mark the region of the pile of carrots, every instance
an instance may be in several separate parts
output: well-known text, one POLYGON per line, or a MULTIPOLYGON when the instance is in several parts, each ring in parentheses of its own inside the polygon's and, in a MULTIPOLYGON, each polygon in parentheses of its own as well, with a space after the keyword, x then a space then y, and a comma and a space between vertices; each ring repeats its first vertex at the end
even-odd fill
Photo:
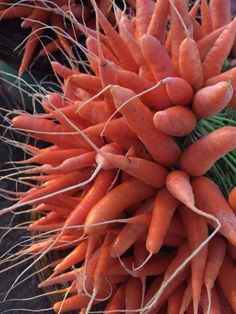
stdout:
POLYGON ((223 65, 235 52, 236 19, 231 20, 229 0, 197 0, 190 10, 186 0, 136 0, 132 13, 115 8, 117 28, 113 27, 94 1, 91 1, 96 15, 96 31, 86 27, 79 27, 86 37, 86 47, 82 48, 86 54, 90 71, 84 73, 56 62, 50 63, 61 85, 61 93, 51 92, 44 96, 41 103, 44 113, 39 115, 19 114, 11 120, 13 127, 31 137, 52 144, 45 148, 39 148, 35 145, 22 144, 22 148, 31 156, 21 164, 37 164, 19 172, 25 175, 21 180, 35 182, 34 186, 26 192, 19 194, 20 200, 12 206, 2 210, 2 214, 29 205, 31 211, 40 213, 41 217, 28 226, 29 231, 40 232, 44 237, 20 253, 34 256, 38 259, 52 251, 66 250, 66 256, 51 263, 51 276, 39 284, 41 288, 57 284, 62 286, 54 292, 61 295, 61 301, 54 304, 53 309, 57 314, 73 310, 87 314, 91 312, 162 313, 175 314, 182 313, 225 314, 236 313, 236 270, 234 262, 236 258, 236 186, 226 197, 214 181, 206 175, 217 161, 236 147, 236 126, 223 126, 202 137, 183 150, 178 145, 196 128, 199 121, 216 115, 226 108, 236 106, 236 67, 223 72, 223 65))

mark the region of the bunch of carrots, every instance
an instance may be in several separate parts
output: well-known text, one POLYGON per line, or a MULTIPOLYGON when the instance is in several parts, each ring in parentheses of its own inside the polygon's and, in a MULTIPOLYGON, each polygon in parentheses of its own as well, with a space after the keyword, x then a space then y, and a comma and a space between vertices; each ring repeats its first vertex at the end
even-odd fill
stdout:
MULTIPOLYGON (((84 5, 84 1, 68 0, 26 0, 15 2, 11 0, 0 0, 0 19, 17 19, 15 18, 22 19, 21 28, 30 30, 30 33, 24 41, 24 51, 19 71, 19 76, 21 76, 27 69, 33 58, 45 57, 58 51, 60 51, 71 59, 76 59, 76 52, 73 48, 73 41, 80 40, 82 33, 76 23, 86 23, 87 26, 93 29, 95 28, 95 19, 91 13, 93 8, 90 1, 86 1, 86 5, 84 5), (55 34, 53 37, 45 31, 52 30, 55 34), (72 40, 69 41, 64 34, 70 34, 72 40), (38 49, 39 43, 41 43, 41 49, 38 49)), ((110 1, 98 0, 97 3, 100 9, 109 20, 114 24, 114 15, 112 11, 112 5, 110 1)))
POLYGON ((236 126, 220 124, 217 129, 201 137, 183 149, 178 145, 195 131, 200 123, 217 115, 227 108, 236 106, 236 67, 223 72, 223 65, 230 55, 235 54, 236 19, 231 20, 229 0, 197 0, 190 10, 186 0, 137 0, 133 5, 133 14, 115 7, 116 29, 112 26, 95 1, 91 1, 96 17, 96 30, 77 24, 86 37, 86 46, 82 47, 89 64, 89 71, 84 73, 56 62, 50 63, 61 85, 61 93, 51 92, 42 98, 41 105, 45 112, 39 115, 19 114, 11 120, 13 127, 31 137, 52 144, 45 148, 39 148, 35 145, 20 144, 30 157, 20 163, 28 167, 20 171, 22 181, 36 182, 34 186, 25 193, 19 193, 19 201, 10 207, 2 210, 1 214, 16 210, 26 205, 31 207, 30 211, 42 214, 40 218, 29 225, 27 230, 40 232, 41 238, 19 253, 39 259, 49 252, 67 250, 63 258, 51 261, 51 275, 39 285, 43 288, 53 285, 62 285, 53 292, 61 295, 61 301, 54 304, 53 309, 57 314, 73 310, 87 314, 91 312, 162 313, 175 314, 182 313, 225 314, 236 313, 236 270, 234 262, 236 258, 236 186, 225 196, 218 185, 207 174, 221 158, 236 148, 236 126))

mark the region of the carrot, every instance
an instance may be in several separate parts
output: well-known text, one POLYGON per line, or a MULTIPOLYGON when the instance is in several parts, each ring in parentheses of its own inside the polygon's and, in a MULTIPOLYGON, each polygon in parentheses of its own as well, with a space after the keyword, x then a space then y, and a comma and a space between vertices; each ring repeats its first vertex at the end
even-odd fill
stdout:
MULTIPOLYGON (((81 295, 75 294, 77 295, 71 296, 62 301, 56 302, 53 306, 53 310, 57 313, 62 313, 74 310, 77 310, 85 307, 89 304, 90 298, 90 297, 85 295, 81 295)), ((94 302, 97 303, 98 303, 98 301, 94 302)))
MULTIPOLYGON (((123 255, 132 245, 136 243, 139 237, 143 234, 145 234, 145 232, 148 228, 148 225, 142 224, 144 225, 136 224, 126 224, 121 230, 117 236, 112 244, 110 249, 110 253, 112 257, 117 257, 123 255)), ((153 208, 153 201, 148 200, 143 206, 142 205, 133 217, 137 217, 142 214, 151 212, 153 208)))
POLYGON ((137 312, 131 310, 136 310, 140 308, 141 308, 142 289, 142 285, 140 279, 129 277, 131 278, 127 281, 125 293, 125 306, 126 310, 133 314, 137 312))
POLYGON ((92 75, 82 73, 78 74, 74 74, 70 76, 66 79, 64 89, 65 91, 68 85, 76 90, 76 88, 80 88, 84 89, 92 94, 96 94, 97 93, 101 90, 102 86, 100 78, 97 77, 92 75))
POLYGON ((192 108, 194 112, 198 117, 203 118, 207 118, 215 115, 221 111, 228 105, 232 98, 233 94, 233 88, 230 82, 220 82, 213 85, 207 86, 196 92, 193 98, 193 101, 192 108))
POLYGON ((208 253, 207 260, 204 277, 204 283, 207 291, 208 301, 208 307, 210 311, 212 305, 211 298, 211 292, 214 286, 215 281, 219 273, 219 271, 224 259, 226 250, 226 246, 224 240, 219 237, 216 237, 209 243, 208 248, 208 253))
POLYGON ((213 46, 207 54, 202 64, 203 68, 204 79, 205 81, 210 78, 216 75, 220 74, 221 70, 222 70, 222 66, 225 60, 228 56, 230 52, 234 42, 236 30, 236 19, 235 19, 230 23, 228 24, 216 40, 213 46))
POLYGON ((121 284, 112 296, 107 305, 104 311, 110 311, 114 313, 119 312, 119 310, 124 310, 125 308, 125 298, 126 284, 124 283, 125 284, 121 284))
POLYGON ((174 105, 187 105, 191 102, 193 95, 193 91, 191 86, 188 82, 181 78, 177 77, 169 77, 163 80, 165 82, 166 86, 166 90, 167 94, 171 101, 174 105))
POLYGON ((228 201, 230 206, 236 215, 236 187, 234 187, 230 192, 228 197, 228 201))
POLYGON ((32 27, 32 31, 28 38, 26 43, 23 57, 21 61, 20 67, 18 71, 18 75, 21 76, 26 70, 32 58, 38 43, 38 37, 39 39, 42 35, 44 30, 42 28, 40 24, 37 24, 32 27))
MULTIPOLYGON (((107 66, 110 69, 111 73, 114 78, 114 82, 122 87, 129 88, 132 86, 132 90, 136 93, 143 92, 153 87, 153 84, 148 81, 137 74, 117 67, 113 63, 108 63, 107 66)), ((162 85, 158 87, 140 96, 141 101, 148 107, 152 107, 156 109, 160 109, 170 107, 171 103, 162 85)))
MULTIPOLYGON (((153 187, 159 188, 164 186, 166 177, 168 173, 167 169, 159 164, 155 162, 149 161, 141 158, 135 157, 126 157, 121 155, 117 155, 110 153, 103 153, 102 158, 109 162, 112 166, 112 168, 117 168, 122 170, 133 177, 138 179, 144 183, 153 187), (143 169, 146 169, 144 174, 143 169)), ((98 160, 101 158, 99 154, 96 159, 99 165, 98 160)), ((104 166, 101 167, 105 170, 104 166)))
POLYGON ((153 313, 157 313, 157 312, 168 298, 175 289, 183 282, 184 282, 187 277, 189 273, 189 270, 187 266, 183 269, 176 275, 174 280, 170 280, 176 270, 186 259, 189 254, 189 249, 185 242, 179 249, 176 256, 172 259, 172 261, 169 265, 164 275, 164 280, 163 280, 159 289, 156 288, 154 291, 154 295, 151 298, 151 300, 149 296, 148 301, 145 305, 145 309, 154 308, 155 312, 153 310, 153 313))
MULTIPOLYGON (((35 7, 30 15, 21 23, 21 27, 23 28, 27 28, 32 27, 38 23, 35 21, 40 21, 44 22, 48 17, 50 13, 50 12, 44 9, 40 9, 39 7, 35 7)), ((35 1, 37 2, 35 3, 39 5, 40 3, 39 1, 35 1)))
POLYGON ((217 75, 212 77, 205 82, 205 85, 208 86, 213 85, 215 84, 223 81, 230 82, 233 88, 233 95, 229 104, 229 106, 235 107, 236 105, 236 67, 234 67, 230 69, 217 75))
MULTIPOLYGON (((180 213, 187 235, 189 246, 192 251, 196 250, 201 244, 208 236, 208 229, 206 221, 200 216, 190 210, 184 206, 180 206, 180 213)), ((200 300, 202 286, 204 281, 204 271, 206 264, 208 248, 205 246, 191 261, 191 275, 192 291, 193 299, 194 313, 198 313, 198 309, 200 300)))
POLYGON ((211 12, 206 0, 201 0, 201 24, 203 31, 206 35, 212 33, 213 29, 212 23, 212 19, 211 12))
POLYGON ((187 309, 188 309, 190 304, 192 300, 192 283, 190 279, 189 278, 188 283, 184 291, 179 314, 181 314, 185 313, 187 309))
POLYGON ((167 233, 170 223, 170 221, 175 210, 178 205, 178 201, 172 197, 165 187, 158 191, 156 196, 150 225, 146 242, 146 247, 147 251, 155 255, 160 249, 163 244, 164 239, 167 233))
POLYGON ((169 77, 174 76, 174 77, 178 76, 178 73, 176 69, 171 60, 171 59, 166 51, 159 41, 154 37, 150 35, 145 34, 142 38, 141 42, 141 46, 144 57, 146 61, 149 65, 151 69, 153 75, 156 81, 158 81, 167 77, 169 77))
POLYGON ((216 184, 213 181, 206 177, 200 177, 195 179, 191 182, 197 207, 205 212, 215 216, 220 221, 222 226, 219 231, 222 234, 233 244, 235 245, 236 241, 235 233, 236 231, 236 218, 232 210, 229 206, 226 200, 216 184), (214 202, 211 201, 214 200, 214 202))
POLYGON ((101 199, 105 196, 108 190, 112 185, 112 183, 115 177, 115 173, 111 170, 107 170, 109 171, 101 171, 98 175, 93 185, 90 189, 89 191, 73 210, 66 220, 64 226, 63 231, 62 229, 61 234, 70 234, 71 230, 70 232, 71 227, 76 227, 77 225, 81 225, 85 220, 90 211, 96 204, 101 199))
POLYGON ((77 70, 71 69, 63 65, 56 61, 51 61, 51 65, 54 72, 62 77, 62 78, 67 79, 69 76, 78 74, 80 72, 78 71, 80 70, 76 69, 77 70))
POLYGON ((131 130, 126 123, 125 119, 122 117, 111 120, 109 124, 106 124, 106 122, 102 122, 91 126, 83 130, 84 134, 89 135, 95 135, 100 136, 98 135, 109 136, 124 136, 133 138, 137 138, 136 134, 132 131, 131 130))
POLYGON ((128 70, 135 72, 137 72, 138 68, 138 66, 135 61, 129 49, 125 43, 120 37, 119 35, 113 28, 99 9, 96 6, 95 10, 98 17, 98 20, 103 30, 106 35, 110 45, 122 66, 123 67, 128 70))
POLYGON ((165 37, 166 26, 169 10, 169 0, 159 0, 157 1, 156 1, 150 23, 147 30, 147 34, 150 35, 154 36, 156 38, 163 44, 165 37))
POLYGON ((154 2, 150 0, 136 0, 136 8, 135 27, 136 25, 135 32, 135 40, 139 43, 142 37, 147 31, 148 27, 152 17, 154 6, 154 2))
POLYGON ((236 136, 236 128, 231 126, 226 126, 214 131, 207 135, 201 138, 194 143, 187 147, 187 148, 183 153, 180 159, 180 168, 189 174, 193 176, 200 176, 206 173, 212 166, 216 161, 225 155, 236 147, 235 134, 236 136))
POLYGON ((75 247, 69 254, 65 256, 59 264, 58 263, 54 269, 54 271, 56 274, 64 272, 66 270, 76 264, 84 260, 86 254, 87 246, 87 242, 88 241, 84 240, 75 247))
POLYGON ((142 200, 147 199, 153 196, 154 190, 150 187, 136 179, 130 179, 119 185, 112 190, 97 203, 90 211, 86 219, 85 224, 85 233, 88 234, 98 232, 103 230, 107 225, 89 226, 94 225, 117 218, 122 212, 125 208, 129 206, 142 200))
POLYGON ((167 314, 171 314, 180 313, 181 303, 185 287, 186 286, 182 283, 177 289, 173 291, 171 295, 169 296, 168 301, 168 309, 167 314))
POLYGON ((195 127, 196 123, 196 118, 193 112, 189 109, 183 106, 174 106, 161 111, 156 112, 153 118, 153 122, 155 127, 162 132, 171 136, 175 136, 180 137, 185 136, 193 131, 195 127))
POLYGON ((62 177, 54 179, 43 185, 36 191, 25 196, 25 197, 21 198, 19 202, 16 204, 22 204, 26 202, 35 203, 36 203, 43 198, 44 199, 53 197, 51 195, 51 194, 59 191, 66 188, 71 187, 72 187, 80 182, 86 181, 84 180, 87 179, 89 175, 89 171, 87 169, 84 171, 74 171, 67 174, 62 177))
POLYGON ((45 45, 38 53, 37 57, 44 57, 56 52, 57 51, 59 50, 59 40, 57 39, 54 40, 45 45))
POLYGON ((87 152, 87 150, 82 148, 80 149, 69 149, 51 150, 45 151, 34 156, 21 162, 23 164, 32 163, 47 164, 56 165, 61 163, 65 160, 73 157, 78 156, 87 152))
POLYGON ((171 4, 170 14, 171 16, 170 20, 171 20, 170 28, 171 36, 171 51, 172 59, 173 63, 177 69, 178 71, 179 61, 179 49, 180 45, 186 36, 185 32, 187 28, 191 35, 192 29, 191 20, 188 13, 188 6, 186 1, 176 0, 175 0, 169 4, 171 4), (181 21, 179 16, 177 12, 181 15, 182 21, 181 21))
POLYGON ((196 18, 199 8, 199 6, 201 2, 201 0, 196 0, 193 5, 191 9, 190 8, 189 13, 190 17, 196 18))
POLYGON ((10 8, 2 9, 0 11, 0 18, 3 19, 12 19, 22 17, 22 18, 26 18, 32 13, 33 9, 32 7, 24 6, 13 6, 9 9, 10 8))
POLYGON ((212 47, 215 43, 220 34, 222 33, 225 28, 226 27, 222 27, 210 33, 197 42, 198 49, 200 54, 201 61, 203 61, 206 56, 212 47))
POLYGON ((235 262, 236 258, 236 248, 232 243, 228 242, 226 243, 227 247, 227 253, 235 262))
MULTIPOLYGON (((64 148, 73 148, 90 147, 86 141, 82 140, 80 136, 76 134, 71 135, 71 130, 64 127, 50 120, 45 119, 34 116, 19 115, 12 120, 12 124, 17 128, 23 129, 27 129, 27 131, 32 137, 53 143, 58 146, 64 148)), ((75 133, 74 129, 73 130, 75 133)), ((96 139, 95 142, 96 144, 96 139)))
MULTIPOLYGON (((216 288, 213 288, 212 291, 212 301, 210 313, 213 314, 221 314, 222 312, 220 306, 220 301, 218 292, 217 292, 216 288)), ((203 310, 203 314, 207 314, 208 312, 209 305, 208 303, 206 290, 204 288, 202 295, 202 299, 201 301, 203 310)))
MULTIPOLYGON (((88 122, 91 126, 92 125, 106 121, 109 117, 109 113, 106 111, 107 109, 105 104, 104 101, 96 101, 92 102, 86 103, 86 105, 80 104, 81 105, 77 105, 75 112, 71 113, 71 114, 75 116, 77 115, 88 122)), ((73 110, 75 109, 73 108, 72 108, 73 110)))
POLYGON ((232 308, 235 313, 236 311, 235 289, 236 271, 235 265, 231 259, 230 258, 226 256, 220 269, 219 275, 218 276, 218 280, 221 288, 225 296, 232 308))
POLYGON ((194 91, 198 90, 202 87, 203 83, 203 71, 199 52, 196 41, 188 36, 181 42, 179 49, 179 70, 181 77, 189 83, 192 87, 194 91))
POLYGON ((178 159, 180 155, 180 151, 179 147, 175 144, 171 138, 158 131, 154 126, 152 120, 153 119, 151 111, 145 107, 143 103, 137 99, 132 99, 130 98, 135 97, 135 93, 128 89, 125 89, 118 86, 111 86, 111 92, 113 96, 116 108, 119 108, 119 110, 125 118, 129 126, 139 137, 153 158, 158 162, 162 164, 167 165, 175 164, 178 159), (128 103, 124 106, 125 101, 128 103))
POLYGON ((86 40, 86 45, 90 52, 90 53, 94 53, 95 55, 99 57, 99 49, 101 49, 103 56, 106 60, 114 62, 116 64, 120 65, 120 63, 119 61, 112 51, 102 43, 101 42, 99 47, 98 48, 98 43, 95 37, 91 36, 88 36, 86 40))
POLYGON ((212 20, 213 30, 214 30, 230 23, 231 19, 231 4, 230 0, 221 1, 219 0, 211 0, 209 4, 209 7, 212 20))

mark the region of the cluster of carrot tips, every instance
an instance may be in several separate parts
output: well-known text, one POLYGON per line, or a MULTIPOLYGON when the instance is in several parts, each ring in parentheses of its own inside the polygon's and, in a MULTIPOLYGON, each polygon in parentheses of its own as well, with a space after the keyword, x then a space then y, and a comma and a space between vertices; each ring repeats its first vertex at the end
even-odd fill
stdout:
POLYGON ((51 144, 44 148, 39 148, 34 142, 20 145, 31 156, 20 162, 22 169, 3 178, 12 178, 18 174, 22 183, 34 183, 26 193, 16 193, 18 200, 12 207, 2 209, 0 215, 10 212, 21 213, 19 209, 26 205, 30 207, 29 212, 40 213, 40 218, 28 225, 28 231, 41 233, 37 241, 18 253, 34 260, 33 264, 50 252, 66 250, 66 255, 50 263, 51 275, 39 284, 40 288, 57 285, 54 294, 61 294, 61 300, 52 306, 56 314, 76 310, 80 313, 162 313, 225 314, 236 313, 236 270, 234 262, 236 258, 236 155, 236 125, 235 118, 236 96, 236 68, 225 70, 222 65, 236 53, 236 19, 231 19, 229 0, 199 0, 190 8, 185 0, 146 0, 126 1, 134 8, 121 10, 114 4, 115 29, 95 1, 91 0, 96 19, 96 30, 80 25, 79 29, 86 37, 86 45, 82 48, 88 60, 89 71, 84 73, 75 68, 71 69, 57 62, 50 62, 59 81, 62 92, 51 92, 42 97, 41 103, 44 113, 40 115, 21 113, 12 119, 12 128, 30 137, 51 144), (219 171, 221 163, 226 163, 227 174, 219 171), (230 184, 224 183, 224 176, 230 177, 230 184))

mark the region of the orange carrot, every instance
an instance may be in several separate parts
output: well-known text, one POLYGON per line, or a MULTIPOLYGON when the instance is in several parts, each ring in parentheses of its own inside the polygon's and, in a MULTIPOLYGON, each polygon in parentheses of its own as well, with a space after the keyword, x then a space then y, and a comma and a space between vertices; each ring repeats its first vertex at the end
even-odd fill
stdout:
POLYGON ((136 24, 135 33, 135 39, 138 43, 141 40, 142 36, 146 33, 150 22, 152 17, 154 6, 154 2, 150 0, 136 0, 136 11, 135 26, 136 24))
POLYGON ((52 61, 51 64, 53 71, 55 72, 62 77, 62 78, 67 79, 69 76, 74 75, 79 73, 79 70, 78 69, 74 70, 67 67, 63 65, 58 62, 54 61, 52 61))
POLYGON ((147 30, 147 34, 154 36, 156 38, 163 44, 165 37, 166 26, 169 10, 169 0, 157 0, 155 4, 155 8, 154 8, 151 20, 147 30))
POLYGON ((147 251, 154 254, 158 252, 163 244, 166 235, 169 227, 170 221, 175 210, 178 205, 178 201, 172 197, 166 188, 162 188, 162 189, 158 191, 155 200, 151 221, 146 242, 147 251))
POLYGON ((121 284, 112 296, 109 301, 106 307, 105 306, 105 311, 111 311, 114 313, 119 312, 119 310, 124 310, 125 308, 125 298, 126 284, 124 283, 125 284, 121 284))
POLYGON ((235 286, 236 274, 236 270, 235 265, 232 260, 228 257, 226 256, 222 265, 219 272, 218 279, 221 289, 222 289, 225 296, 232 308, 234 312, 236 312, 236 308, 235 291, 236 287, 235 286))
POLYGON ((171 60, 171 59, 166 51, 159 41, 154 37, 146 34, 142 38, 141 42, 141 46, 144 57, 146 61, 149 65, 151 69, 153 75, 156 81, 158 81, 164 78, 174 76, 174 77, 178 76, 178 73, 176 69, 171 60))
POLYGON ((180 312, 181 304, 185 287, 186 286, 182 283, 177 289, 173 291, 171 295, 169 296, 168 301, 168 309, 167 314, 181 313, 180 312))
POLYGON ((207 291, 209 306, 210 309, 211 307, 211 290, 213 289, 215 281, 216 280, 218 275, 225 256, 226 248, 226 247, 225 243, 223 239, 219 237, 214 237, 210 243, 209 241, 208 249, 208 253, 207 260, 204 277, 204 283, 207 291))
MULTIPOLYGON (((137 240, 148 228, 148 225, 142 224, 144 225, 136 224, 127 224, 121 229, 120 233, 119 233, 111 246, 110 251, 111 256, 116 257, 123 255, 137 240)), ((136 217, 140 215, 140 214, 149 213, 152 211, 153 207, 153 201, 148 200, 138 211, 137 211, 133 217, 136 217)))
POLYGON ((218 231, 225 236, 231 243, 235 245, 236 241, 236 219, 235 215, 218 187, 213 181, 206 177, 200 177, 194 179, 191 184, 193 189, 195 201, 196 201, 196 206, 200 209, 217 217, 221 224, 221 229, 218 231), (214 200, 214 202, 211 201, 214 200))
POLYGON ((195 127, 196 123, 196 118, 193 112, 189 109, 183 106, 173 106, 175 107, 168 108, 164 110, 156 112, 153 118, 153 122, 155 127, 164 133, 169 135, 172 136, 180 137, 185 136, 190 133, 192 132, 195 127))
MULTIPOLYGON (((184 206, 180 206, 180 214, 187 234, 189 246, 192 251, 196 250, 201 244, 208 236, 208 231, 207 222, 199 215, 193 212, 188 208, 184 206)), ((202 286, 204 281, 204 271, 206 264, 208 249, 206 245, 191 261, 191 279, 192 291, 193 299, 194 313, 198 313, 198 309, 200 300, 202 286)))
POLYGON ((115 105, 124 116, 129 126, 138 136, 154 159, 162 164, 167 165, 175 164, 175 163, 179 158, 180 154, 180 150, 178 146, 173 141, 171 138, 158 131, 154 126, 152 121, 153 117, 151 112, 142 102, 137 99, 131 100, 130 99, 135 96, 135 93, 128 89, 125 89, 118 86, 112 86, 111 91, 114 99, 115 105), (126 101, 127 103, 125 106, 123 105, 126 101))
POLYGON ((84 222, 92 207, 96 205, 97 202, 105 196, 109 188, 110 188, 115 177, 115 173, 111 170, 107 170, 109 171, 101 171, 98 175, 93 185, 90 189, 89 191, 73 210, 66 220, 62 232, 62 234, 71 234, 69 233, 73 230, 70 231, 71 227, 77 227, 75 226, 80 225, 84 222))
POLYGON ((188 13, 188 6, 186 1, 176 0, 174 0, 171 5, 171 10, 170 8, 171 16, 171 22, 170 26, 171 38, 171 52, 173 63, 177 69, 178 71, 179 61, 179 49, 180 45, 185 38, 186 37, 184 25, 182 23, 176 11, 176 9, 181 16, 184 23, 190 34, 192 33, 192 29, 191 20, 188 13))
POLYGON ((133 204, 145 199, 152 197, 154 192, 153 188, 148 186, 136 179, 130 179, 119 185, 113 189, 96 204, 90 211, 86 219, 85 224, 85 233, 88 234, 98 232, 103 230, 106 228, 107 224, 100 225, 96 226, 89 226, 94 225, 117 218, 122 212, 125 208, 133 204))
POLYGON ((205 81, 210 78, 216 75, 220 74, 221 70, 222 70, 222 66, 225 60, 228 56, 234 43, 236 31, 236 20, 235 18, 232 22, 227 25, 220 35, 216 40, 213 46, 207 54, 202 64, 203 68, 204 79, 205 81))
POLYGON ((194 91, 196 91, 202 87, 203 83, 203 71, 199 52, 196 41, 188 36, 188 37, 184 39, 180 45, 179 50, 179 70, 181 77, 187 81, 192 87, 194 91))
POLYGON ((131 310, 136 310, 140 308, 141 307, 142 289, 142 285, 140 279, 129 277, 131 278, 127 281, 125 293, 125 307, 128 312, 134 314, 137 312, 131 310))
POLYGON ((210 10, 206 0, 201 0, 201 24, 203 31, 206 35, 212 33, 213 28, 212 25, 212 18, 210 10))
POLYGON ((203 61, 205 57, 208 53, 212 47, 215 43, 220 34, 222 33, 225 28, 226 27, 222 27, 216 30, 211 33, 210 33, 197 42, 198 49, 200 54, 201 61, 203 61))
POLYGON ((174 105, 187 105, 191 102, 193 95, 193 91, 191 86, 188 82, 183 79, 179 77, 169 77, 165 79, 164 78, 165 85, 166 83, 166 88, 167 94, 171 101, 174 105))
POLYGON ((236 215, 236 187, 234 187, 230 192, 228 197, 228 201, 230 206, 236 215))
POLYGON ((231 4, 230 0, 220 1, 222 0, 211 0, 209 4, 209 7, 212 20, 213 30, 214 30, 228 24, 231 20, 231 4))
POLYGON ((194 143, 187 147, 180 159, 180 166, 184 171, 193 176, 200 176, 206 173, 217 160, 225 155, 236 147, 236 128, 231 126, 226 126, 214 131, 207 135, 201 138, 194 143))
POLYGON ((224 109, 230 102, 232 98, 233 94, 233 88, 230 82, 220 82, 213 85, 207 86, 196 92, 193 98, 193 103, 192 108, 194 112, 198 117, 203 118, 207 118, 215 115, 224 109))
POLYGON ((230 69, 217 75, 212 77, 205 82, 206 87, 207 86, 211 85, 224 81, 230 82, 233 88, 233 95, 229 104, 229 106, 235 107, 236 105, 236 67, 234 67, 230 69))

